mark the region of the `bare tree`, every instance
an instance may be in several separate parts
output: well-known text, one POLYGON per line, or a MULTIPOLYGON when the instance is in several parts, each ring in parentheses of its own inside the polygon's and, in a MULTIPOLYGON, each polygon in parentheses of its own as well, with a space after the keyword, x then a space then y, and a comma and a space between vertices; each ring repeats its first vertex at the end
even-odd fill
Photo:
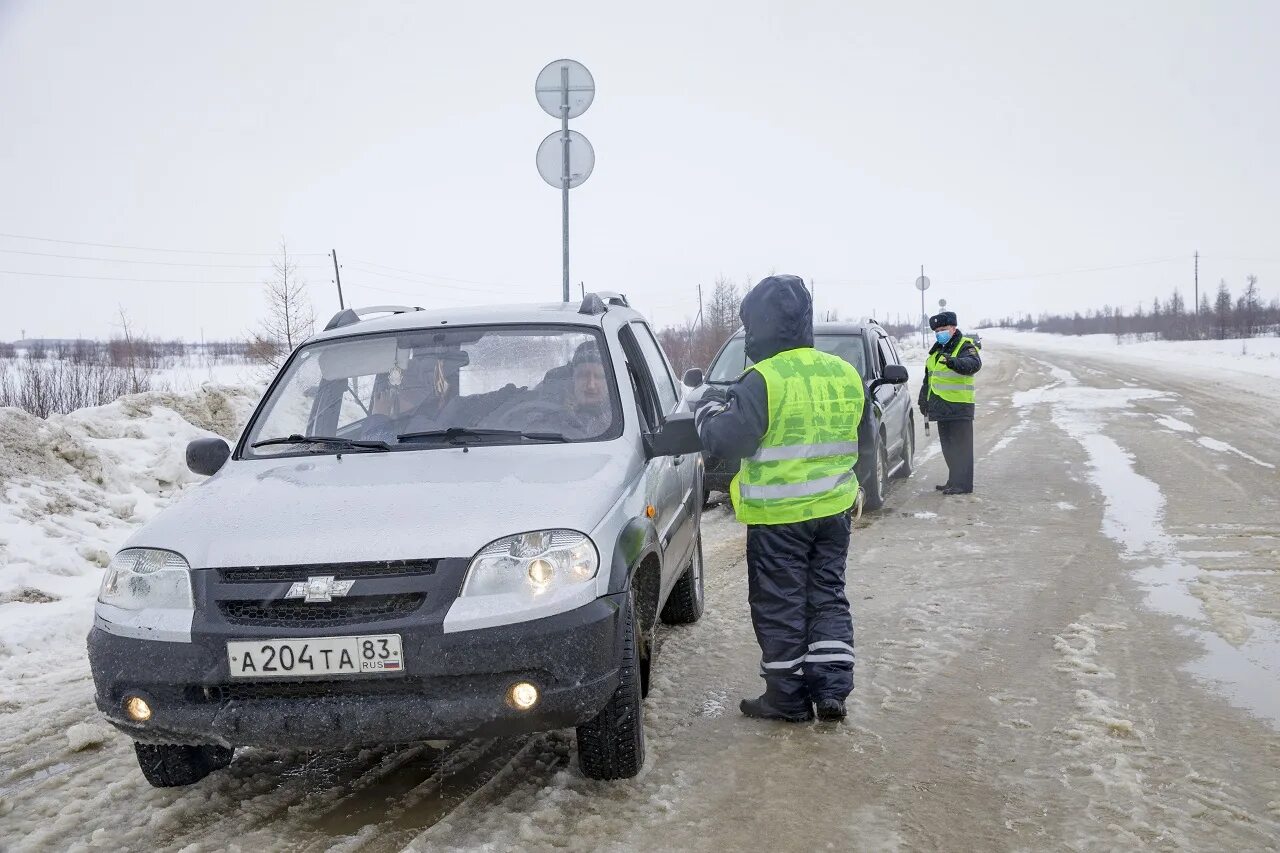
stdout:
POLYGON ((298 273, 297 264, 289 258, 286 242, 282 239, 280 246, 280 256, 272 261, 273 277, 266 282, 267 316, 251 339, 250 350, 253 356, 275 369, 279 368, 297 346, 313 333, 315 322, 314 310, 307 293, 307 286, 298 273))
POLYGON ((1217 337, 1220 341, 1226 338, 1229 330, 1232 318, 1232 298, 1225 279, 1220 281, 1215 303, 1215 322, 1217 337))

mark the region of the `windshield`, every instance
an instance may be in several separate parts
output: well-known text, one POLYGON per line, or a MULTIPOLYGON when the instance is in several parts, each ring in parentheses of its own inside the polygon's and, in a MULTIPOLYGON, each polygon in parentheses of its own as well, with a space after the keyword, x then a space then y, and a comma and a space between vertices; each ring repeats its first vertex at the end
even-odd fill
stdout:
POLYGON ((386 442, 393 451, 463 443, 507 444, 548 440, 587 441, 615 438, 621 431, 620 404, 603 339, 598 331, 575 327, 527 327, 497 326, 426 330, 345 338, 308 345, 296 355, 261 407, 246 441, 246 455, 257 457, 288 454, 349 452, 376 449, 351 442, 386 442))
MULTIPOLYGON (((815 336, 815 348, 819 350, 839 357, 854 366, 861 377, 867 377, 863 336, 857 333, 846 334, 819 334, 815 336)), ((727 344, 711 368, 708 381, 714 383, 729 383, 735 381, 753 363, 745 356, 745 339, 741 336, 734 336, 727 344)))

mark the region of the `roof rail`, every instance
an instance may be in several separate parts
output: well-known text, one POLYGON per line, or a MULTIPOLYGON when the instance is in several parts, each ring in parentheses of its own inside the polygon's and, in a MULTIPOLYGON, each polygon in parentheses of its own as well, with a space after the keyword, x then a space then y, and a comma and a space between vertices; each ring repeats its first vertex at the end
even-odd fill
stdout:
POLYGON ((397 314, 424 310, 420 307, 397 305, 380 305, 360 308, 347 308, 335 314, 325 327, 325 331, 343 327, 359 322, 367 315, 379 313, 397 314))
POLYGON ((593 315, 607 312, 609 306, 630 307, 626 296, 617 292, 600 291, 596 292, 586 293, 579 309, 579 314, 593 315))
POLYGON ((605 291, 597 291, 596 295, 603 299, 607 305, 614 305, 622 307, 630 307, 627 297, 623 294, 617 292, 605 291))
POLYGON ((578 312, 579 314, 588 315, 595 315, 604 313, 608 310, 607 306, 597 293, 593 293, 585 294, 578 312))

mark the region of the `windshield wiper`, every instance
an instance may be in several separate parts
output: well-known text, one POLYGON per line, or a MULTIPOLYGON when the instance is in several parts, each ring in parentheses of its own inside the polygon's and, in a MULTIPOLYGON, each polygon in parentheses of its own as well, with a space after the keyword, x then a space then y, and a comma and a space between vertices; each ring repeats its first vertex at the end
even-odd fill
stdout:
POLYGON ((404 433, 397 436, 399 442, 424 441, 438 439, 453 442, 468 438, 515 438, 541 441, 560 442, 569 442, 568 438, 563 434, 551 432, 526 431, 507 429, 492 429, 461 427, 449 427, 451 428, 404 433))
POLYGON ((293 434, 286 437, 271 438, 253 443, 251 447, 255 449, 266 446, 290 444, 318 444, 345 449, 363 449, 381 451, 390 451, 391 447, 387 442, 378 440, 359 440, 337 437, 293 434))

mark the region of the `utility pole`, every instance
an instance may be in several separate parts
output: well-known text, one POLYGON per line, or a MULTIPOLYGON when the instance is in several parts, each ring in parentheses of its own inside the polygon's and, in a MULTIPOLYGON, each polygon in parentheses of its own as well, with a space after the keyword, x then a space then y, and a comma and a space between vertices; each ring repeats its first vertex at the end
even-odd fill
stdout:
POLYGON ((700 329, 704 326, 703 315, 702 290, 701 284, 697 284, 698 300, 698 313, 695 321, 700 329))
POLYGON ((331 249, 331 254, 333 262, 335 274, 335 281, 337 288, 340 307, 340 310, 345 310, 344 300, 341 286, 339 265, 335 249, 331 249))
POLYGON ((585 286, 584 282, 580 281, 580 286, 581 296, 584 301, 585 299, 585 286))

